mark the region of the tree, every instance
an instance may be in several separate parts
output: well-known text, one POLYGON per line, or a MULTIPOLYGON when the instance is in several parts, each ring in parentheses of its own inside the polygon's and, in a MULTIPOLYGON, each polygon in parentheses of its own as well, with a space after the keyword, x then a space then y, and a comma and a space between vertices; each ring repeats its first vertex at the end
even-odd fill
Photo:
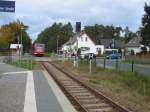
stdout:
POLYGON ((124 42, 127 43, 132 39, 132 38, 137 36, 136 33, 135 33, 131 31, 130 31, 128 26, 125 26, 127 27, 123 30, 124 34, 124 42))
POLYGON ((116 37, 114 38, 117 38, 121 36, 121 32, 123 31, 122 27, 117 27, 115 28, 115 32, 116 36, 115 34, 116 37))
POLYGON ((42 31, 38 36, 38 37, 35 42, 42 43, 44 43, 46 48, 46 52, 56 52, 57 50, 57 41, 58 43, 58 47, 62 47, 60 46, 65 43, 65 42, 69 40, 69 39, 73 34, 73 30, 72 26, 70 22, 67 22, 69 23, 63 25, 62 23, 55 23, 51 26, 50 26, 42 31))
POLYGON ((142 42, 141 43, 145 46, 149 46, 150 48, 150 6, 149 6, 145 3, 144 9, 145 13, 142 19, 142 26, 141 30, 142 42))
POLYGON ((100 39, 104 38, 105 39, 111 39, 116 38, 114 39, 119 38, 120 38, 120 36, 122 29, 121 27, 116 27, 112 25, 108 26, 107 24, 107 26, 95 24, 94 26, 85 26, 84 30, 91 38, 96 44, 99 44, 100 40, 100 39))
POLYGON ((8 24, 4 24, 6 25, 1 26, 0 31, 0 50, 3 51, 8 51, 9 49, 10 44, 12 43, 17 44, 18 42, 18 37, 20 37, 21 36, 21 32, 22 32, 22 38, 23 36, 22 41, 24 48, 24 52, 29 52, 30 46, 30 38, 27 32, 26 31, 28 27, 29 26, 24 25, 23 23, 18 20, 13 22, 12 22, 8 24), (20 28, 24 27, 24 30, 23 30, 20 28))

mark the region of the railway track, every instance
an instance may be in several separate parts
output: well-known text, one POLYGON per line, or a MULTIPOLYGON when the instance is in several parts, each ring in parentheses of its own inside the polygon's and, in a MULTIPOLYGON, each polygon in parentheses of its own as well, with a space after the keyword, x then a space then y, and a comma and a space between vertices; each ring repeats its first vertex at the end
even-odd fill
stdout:
POLYGON ((59 85, 62 90, 66 95, 73 105, 74 105, 78 112, 132 112, 122 106, 112 101, 112 100, 101 93, 95 90, 87 85, 83 83, 79 80, 65 71, 60 68, 54 64, 49 62, 43 62, 42 65, 54 79, 58 85, 59 85))

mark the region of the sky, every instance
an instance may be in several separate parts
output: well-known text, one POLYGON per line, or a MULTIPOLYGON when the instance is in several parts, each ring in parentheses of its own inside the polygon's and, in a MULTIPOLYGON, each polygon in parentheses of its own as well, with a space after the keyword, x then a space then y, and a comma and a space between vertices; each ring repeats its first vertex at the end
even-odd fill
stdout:
POLYGON ((47 27, 52 25, 55 22, 60 22, 64 23, 71 22, 74 28, 76 22, 80 21, 82 24, 82 28, 86 25, 93 25, 97 24, 110 25, 119 26, 123 27, 128 26, 130 30, 135 31, 139 30, 138 29, 141 25, 141 19, 144 14, 144 5, 146 1, 149 5, 150 4, 150 0, 15 0, 16 2, 16 12, 14 13, 6 13, 0 12, 0 25, 6 24, 10 22, 14 21, 18 19, 22 21, 25 24, 29 26, 28 32, 31 38, 34 40, 38 37, 36 36, 47 27))

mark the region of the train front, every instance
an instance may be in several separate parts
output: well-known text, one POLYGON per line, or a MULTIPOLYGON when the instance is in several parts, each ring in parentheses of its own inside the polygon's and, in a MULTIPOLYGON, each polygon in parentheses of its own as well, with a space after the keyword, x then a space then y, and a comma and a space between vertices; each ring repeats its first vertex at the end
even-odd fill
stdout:
POLYGON ((36 56, 44 56, 45 52, 45 45, 43 44, 34 44, 33 55, 36 56))

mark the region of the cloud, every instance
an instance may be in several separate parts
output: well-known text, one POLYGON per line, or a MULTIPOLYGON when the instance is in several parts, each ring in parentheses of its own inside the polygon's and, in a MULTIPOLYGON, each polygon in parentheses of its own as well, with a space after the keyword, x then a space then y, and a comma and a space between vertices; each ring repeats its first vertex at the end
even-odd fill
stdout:
POLYGON ((37 34, 45 28, 51 25, 55 22, 60 22, 67 23, 69 20, 74 26, 76 21, 81 21, 83 26, 86 25, 102 24, 106 25, 110 25, 123 26, 123 27, 128 26, 131 30, 136 31, 141 25, 141 19, 144 12, 143 10, 144 4, 146 2, 150 3, 150 0, 144 1, 142 0, 128 0, 124 1, 120 0, 41 0, 16 0, 16 13, 14 14, 7 13, 7 14, 2 13, 0 17, 0 25, 3 24, 7 23, 13 20, 19 19, 25 23, 26 24, 30 26, 29 30, 28 31, 31 37, 34 39, 36 38, 37 34))

